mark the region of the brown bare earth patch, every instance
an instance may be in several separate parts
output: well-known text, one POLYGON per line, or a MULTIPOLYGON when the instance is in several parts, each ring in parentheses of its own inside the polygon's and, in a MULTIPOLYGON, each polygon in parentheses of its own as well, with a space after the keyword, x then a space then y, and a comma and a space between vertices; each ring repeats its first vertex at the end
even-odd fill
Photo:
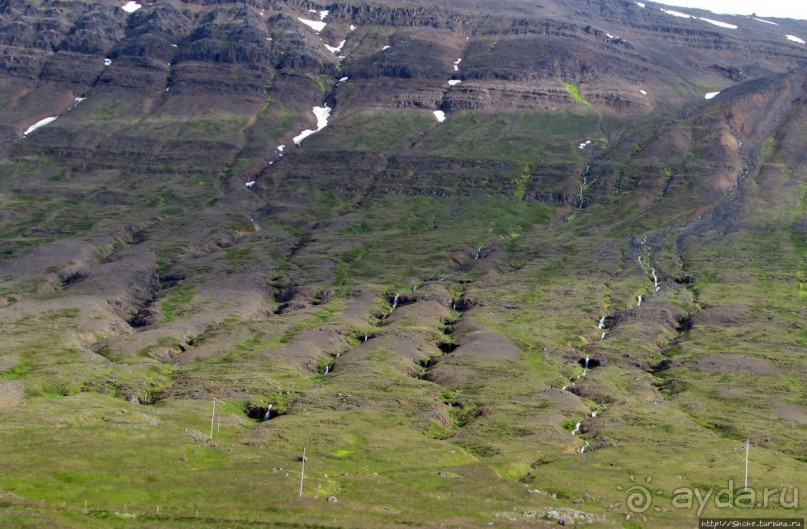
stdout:
POLYGON ((807 413, 803 407, 783 403, 778 401, 773 403, 773 409, 775 414, 789 421, 793 421, 802 424, 807 424, 807 413))
POLYGON ((707 325, 732 325, 749 322, 754 318, 749 307, 742 304, 731 304, 723 306, 707 308, 697 314, 693 318, 693 323, 707 325))
POLYGON ((762 358, 757 358, 744 355, 718 354, 694 361, 692 364, 697 370, 705 372, 738 373, 742 373, 758 375, 768 375, 780 373, 781 371, 772 361, 762 358))
POLYGON ((521 349, 505 336, 495 333, 487 331, 475 331, 462 337, 461 343, 453 353, 455 355, 459 357, 473 357, 480 360, 491 361, 511 360, 518 359, 521 354, 521 349))
POLYGON ((14 381, 2 381, 0 384, 0 408, 5 407, 11 407, 21 405, 24 399, 24 387, 22 383, 14 381))

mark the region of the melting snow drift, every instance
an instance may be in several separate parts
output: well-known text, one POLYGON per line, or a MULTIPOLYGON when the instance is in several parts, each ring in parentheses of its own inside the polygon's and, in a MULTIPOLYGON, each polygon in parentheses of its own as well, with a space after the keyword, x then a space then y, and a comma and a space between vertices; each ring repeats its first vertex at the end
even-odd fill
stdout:
POLYGON ((676 11, 672 10, 667 10, 662 8, 661 11, 665 13, 676 17, 683 18, 692 18, 690 15, 676 11))
POLYGON ((298 145, 307 137, 320 131, 328 125, 328 117, 330 116, 331 108, 326 106, 322 107, 313 107, 313 112, 317 119, 317 130, 311 130, 309 129, 304 131, 299 135, 293 138, 293 142, 298 145))
POLYGON ((442 110, 438 110, 433 112, 438 122, 441 123, 445 121, 446 117, 445 112, 441 111, 442 110))
POLYGON ((40 128, 53 122, 58 119, 58 115, 53 117, 48 117, 43 119, 32 125, 24 132, 24 137, 30 134, 39 128, 40 128))
POLYGON ((346 40, 342 40, 338 46, 337 47, 333 47, 326 44, 325 47, 330 51, 333 53, 336 53, 341 51, 346 43, 346 40))
POLYGON ((456 86, 456 85, 461 83, 463 81, 459 80, 449 80, 448 83, 451 86, 456 86))
POLYGON ((714 20, 706 18, 700 18, 700 20, 704 21, 711 24, 715 25, 719 27, 730 29, 737 29, 738 26, 731 24, 714 20))
POLYGON ((788 40, 802 44, 805 44, 805 41, 802 39, 793 35, 786 35, 786 37, 788 40))
POLYGON ((142 7, 142 5, 131 0, 121 7, 125 12, 129 13, 133 13, 138 10, 142 7))
POLYGON ((705 99, 708 100, 712 99, 713 98, 721 92, 711 92, 705 94, 705 99))
POLYGON ((310 20, 301 18, 298 18, 299 21, 315 30, 316 32, 320 32, 324 29, 327 24, 325 22, 319 21, 310 20))

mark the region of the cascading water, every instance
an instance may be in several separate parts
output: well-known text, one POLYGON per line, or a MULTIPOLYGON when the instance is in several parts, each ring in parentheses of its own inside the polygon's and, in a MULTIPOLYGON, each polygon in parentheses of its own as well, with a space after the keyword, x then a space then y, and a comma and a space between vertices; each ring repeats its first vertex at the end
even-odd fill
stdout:
POLYGON ((658 284, 658 279, 654 267, 651 272, 652 277, 654 282, 655 291, 659 291, 660 289, 659 285, 658 284))
POLYGON ((603 332, 601 336, 601 340, 604 340, 607 334, 606 332, 603 332))
POLYGON ((572 432, 572 435, 577 435, 579 432, 581 427, 582 421, 578 421, 575 426, 572 432))
POLYGON ((637 299, 638 299, 637 306, 638 307, 640 307, 642 303, 643 299, 643 298, 640 294, 637 299))
POLYGON ((478 249, 476 254, 475 255, 474 259, 477 260, 480 258, 480 255, 483 248, 481 245, 478 249))
POLYGON ((271 416, 272 404, 270 404, 264 416, 263 420, 266 421, 270 420, 271 416))
POLYGON ((396 307, 397 308, 400 296, 399 294, 396 294, 393 301, 392 307, 393 311, 396 307))
POLYGON ((326 365, 324 375, 327 376, 329 374, 330 370, 330 365, 326 365))
POLYGON ((589 360, 590 360, 589 356, 586 356, 585 359, 584 369, 587 370, 589 367, 589 360))
POLYGON ((604 316, 599 320, 598 329, 601 329, 599 330, 605 329, 605 322, 606 316, 604 316))
POLYGON ((581 447, 580 452, 581 454, 585 453, 585 452, 589 445, 589 443, 587 440, 584 445, 581 447))
POLYGON ((581 184, 579 188, 579 200, 578 209, 582 209, 584 206, 584 189, 587 184, 587 176, 584 176, 581 184))
POLYGON ((582 176, 583 178, 582 182, 579 188, 579 198, 578 209, 583 209, 584 205, 584 191, 587 184, 587 178, 590 173, 590 165, 587 166, 582 176))

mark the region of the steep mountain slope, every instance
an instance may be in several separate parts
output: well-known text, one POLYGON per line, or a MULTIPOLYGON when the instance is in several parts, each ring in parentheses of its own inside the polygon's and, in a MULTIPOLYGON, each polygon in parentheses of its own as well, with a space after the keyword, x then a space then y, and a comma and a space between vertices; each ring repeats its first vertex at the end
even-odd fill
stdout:
POLYGON ((622 0, 477 2, 462 0, 314 4, 302 1, 119 1, 0 0, 0 444, 5 468, 0 477, 0 525, 12 527, 400 527, 540 527, 575 522, 593 527, 672 527, 696 525, 698 516, 805 516, 793 495, 807 474, 806 195, 807 22, 726 16, 622 0), (750 484, 761 499, 756 507, 674 504, 674 490, 741 488, 744 439, 751 439, 750 484), (306 448, 306 481, 299 483, 302 449, 306 448))

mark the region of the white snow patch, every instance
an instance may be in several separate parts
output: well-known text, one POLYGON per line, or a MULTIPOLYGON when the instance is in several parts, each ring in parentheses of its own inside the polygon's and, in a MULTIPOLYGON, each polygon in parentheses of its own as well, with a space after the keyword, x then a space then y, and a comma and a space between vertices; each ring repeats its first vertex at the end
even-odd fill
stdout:
POLYGON ((786 37, 788 40, 802 44, 805 44, 805 41, 802 39, 793 35, 786 35, 786 37))
POLYGON ((459 65, 462 61, 462 58, 460 58, 455 61, 454 64, 454 71, 458 71, 459 69, 459 65))
POLYGON ((738 26, 731 24, 711 19, 701 17, 700 20, 701 20, 714 25, 720 27, 728 29, 737 29, 738 26))
POLYGON ((328 10, 323 10, 319 12, 320 16, 320 20, 323 20, 328 16, 329 12, 328 10))
POLYGON ((636 6, 637 5, 641 8, 645 8, 645 3, 639 2, 635 2, 636 6))
POLYGON ((281 145, 277 147, 277 150, 282 153, 285 149, 286 148, 285 145, 281 145))
POLYGON ((330 52, 335 53, 340 52, 346 43, 346 40, 342 40, 338 46, 339 47, 333 47, 326 44, 325 46, 330 52))
POLYGON ((256 181, 250 181, 245 184, 247 188, 252 189, 252 188, 256 183, 256 181))
POLYGON ((350 31, 354 31, 356 30, 356 26, 352 25, 350 25, 350 31))
POLYGON ((683 18, 688 18, 686 19, 692 18, 690 15, 676 11, 672 10, 668 10, 661 8, 660 10, 665 13, 673 16, 683 18))
POLYGON ((721 92, 709 92, 711 93, 706 93, 705 96, 704 96, 706 100, 710 100, 719 94, 721 92))
POLYGON ((640 93, 643 95, 647 95, 647 92, 644 90, 640 90, 640 93))
POLYGON ((349 80, 349 77, 343 77, 338 80, 340 81, 338 82, 343 83, 349 80))
POLYGON ((587 146, 591 144, 591 140, 586 140, 588 141, 579 144, 579 149, 583 149, 587 146))
POLYGON ((326 106, 322 107, 313 107, 312 110, 317 119, 317 129, 313 130, 309 129, 304 131, 299 135, 293 138, 293 142, 298 145, 307 137, 320 131, 328 125, 328 118, 332 109, 326 106))
POLYGON ((390 47, 391 46, 387 45, 383 47, 382 50, 383 51, 389 49, 390 47))
POLYGON ((32 125, 24 132, 24 136, 27 136, 39 128, 40 128, 53 122, 58 119, 58 115, 53 117, 48 117, 43 119, 32 125))
POLYGON ((104 63, 105 66, 107 67, 111 65, 112 64, 112 60, 107 58, 105 58, 104 63))
POLYGON ((125 12, 129 13, 133 13, 138 10, 142 7, 142 5, 131 0, 121 7, 125 12))
POLYGON ((757 21, 773 25, 779 25, 778 23, 771 21, 765 20, 758 18, 752 18, 757 21))
POLYGON ((607 38, 612 39, 614 39, 614 36, 608 33, 606 33, 607 38))
POLYGON ((315 30, 317 32, 321 32, 325 28, 326 24, 325 22, 311 20, 300 18, 298 18, 299 21, 315 30))
POLYGON ((86 97, 79 97, 75 98, 74 106, 78 104, 86 99, 86 97))
POLYGON ((444 111, 438 110, 433 112, 438 122, 441 123, 445 121, 446 120, 446 116, 444 111))
POLYGON ((461 83, 463 81, 459 80, 449 80, 448 83, 451 86, 455 86, 461 83))
POLYGON ((176 48, 179 46, 176 44, 171 44, 171 46, 176 48))

